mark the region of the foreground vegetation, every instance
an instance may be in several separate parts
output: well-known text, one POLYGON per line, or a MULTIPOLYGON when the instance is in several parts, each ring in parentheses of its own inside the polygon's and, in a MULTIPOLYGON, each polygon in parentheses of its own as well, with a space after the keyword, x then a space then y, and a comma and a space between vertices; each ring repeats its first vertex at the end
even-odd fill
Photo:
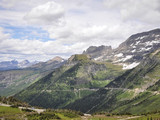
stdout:
POLYGON ((0 119, 5 120, 123 120, 121 119, 126 120, 159 120, 160 118, 160 112, 154 113, 148 113, 137 116, 136 116, 129 114, 124 114, 126 115, 121 114, 120 116, 120 114, 114 115, 116 114, 102 113, 98 113, 91 115, 83 115, 83 113, 71 110, 49 110, 49 109, 44 112, 43 112, 39 114, 37 112, 30 110, 26 109, 22 109, 10 107, 0 106, 0 119))
POLYGON ((1 97, 0 95, 0 103, 11 105, 13 107, 17 107, 21 106, 26 107, 30 107, 30 105, 28 105, 28 104, 17 99, 11 96, 12 97, 1 97))
POLYGON ((69 110, 46 110, 46 111, 39 114, 36 112, 32 110, 26 109, 21 109, 12 107, 0 106, 0 119, 9 120, 25 120, 23 119, 32 120, 72 120, 70 119, 75 120, 80 120, 82 115, 84 115, 80 112, 69 110))

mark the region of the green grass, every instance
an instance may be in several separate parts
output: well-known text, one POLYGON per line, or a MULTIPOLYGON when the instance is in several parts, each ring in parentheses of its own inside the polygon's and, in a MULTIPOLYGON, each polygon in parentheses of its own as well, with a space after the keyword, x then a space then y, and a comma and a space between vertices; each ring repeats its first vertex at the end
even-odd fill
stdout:
POLYGON ((99 80, 92 80, 91 83, 91 87, 94 88, 99 88, 104 87, 112 81, 110 80, 103 80, 105 81, 99 80))
POLYGON ((6 120, 24 120, 26 118, 29 120, 81 120, 80 118, 82 114, 82 113, 76 111, 68 110, 48 110, 45 112, 39 114, 35 112, 25 110, 21 111, 19 108, 15 108, 11 107, 0 106, 0 119, 2 119, 2 118, 6 120))
POLYGON ((88 61, 90 59, 86 56, 88 55, 80 54, 79 55, 77 54, 75 55, 73 60, 76 61, 88 61))
POLYGON ((116 96, 117 99, 120 100, 128 100, 126 99, 130 100, 132 97, 133 99, 134 93, 133 91, 127 91, 123 92, 123 93, 116 96))
POLYGON ((19 110, 21 109, 9 107, 0 106, 0 118, 4 118, 8 120, 21 120, 23 116, 23 113, 19 110))
POLYGON ((141 116, 137 118, 129 119, 132 120, 159 120, 160 118, 160 114, 158 113, 156 114, 150 114, 141 116))

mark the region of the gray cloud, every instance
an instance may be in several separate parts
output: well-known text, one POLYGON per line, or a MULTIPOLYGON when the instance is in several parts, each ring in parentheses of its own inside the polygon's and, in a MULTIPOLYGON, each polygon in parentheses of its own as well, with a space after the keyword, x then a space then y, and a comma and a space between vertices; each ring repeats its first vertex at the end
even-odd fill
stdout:
POLYGON ((149 0, 104 0, 104 4, 107 8, 112 9, 116 9, 114 10, 120 11, 121 17, 122 15, 123 20, 129 21, 130 20, 137 20, 142 22, 146 22, 154 24, 155 23, 159 23, 160 21, 160 8, 159 10, 160 6, 160 0, 151 0, 153 1, 149 0))

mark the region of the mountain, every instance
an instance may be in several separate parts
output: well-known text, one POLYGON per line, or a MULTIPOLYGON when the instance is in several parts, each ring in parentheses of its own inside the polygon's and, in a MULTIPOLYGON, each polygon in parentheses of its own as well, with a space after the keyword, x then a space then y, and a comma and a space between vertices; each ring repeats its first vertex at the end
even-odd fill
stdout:
POLYGON ((36 70, 45 71, 52 70, 59 67, 65 63, 66 61, 66 60, 58 56, 54 57, 54 58, 49 60, 45 62, 40 62, 29 67, 28 68, 28 69, 32 69, 36 70))
POLYGON ((160 87, 160 49, 157 50, 145 56, 143 61, 136 67, 133 69, 127 71, 122 75, 118 77, 103 88, 100 89, 92 94, 74 102, 64 108, 77 110, 87 113, 85 112, 90 113, 96 112, 103 111, 121 114, 129 113, 137 115, 140 114, 144 113, 160 111, 160 106, 158 106, 160 103, 160 91, 159 93, 160 87))
POLYGON ((24 90, 15 95, 15 97, 23 101, 25 101, 31 105, 44 107, 45 108, 62 108, 78 99, 83 98, 83 97, 92 93, 100 88, 105 86, 106 85, 122 73, 122 67, 118 65, 114 65, 108 62, 99 62, 91 60, 89 56, 82 54, 75 54, 77 55, 73 55, 68 59, 67 63, 60 67, 56 69, 55 70, 39 80, 24 90))
POLYGON ((103 58, 102 56, 110 56, 112 53, 112 47, 110 46, 105 46, 103 45, 98 47, 94 46, 90 46, 87 50, 82 53, 85 54, 92 56, 90 57, 95 59, 93 60, 99 60, 103 58))
POLYGON ((126 41, 119 45, 119 47, 115 49, 113 49, 109 46, 101 46, 97 47, 93 46, 90 47, 85 51, 82 53, 85 54, 90 55, 92 58, 93 59, 101 61, 111 60, 114 64, 118 64, 123 65, 123 69, 131 69, 136 66, 140 63, 140 61, 144 59, 146 55, 154 51, 160 47, 160 29, 157 29, 146 32, 144 32, 133 35, 129 37, 126 41))
MULTIPOLYGON (((44 62, 40 62, 29 67, 25 68, 23 68, 15 70, 10 70, 0 71, 0 95, 6 95, 4 96, 12 95, 18 92, 27 87, 33 83, 46 75, 51 72, 56 68, 64 64, 65 64, 66 61, 63 59, 59 57, 56 57, 51 60, 44 62)), ((21 63, 21 67, 24 66, 30 62, 26 60, 18 64, 20 65, 21 63)), ((15 62, 16 64, 19 62, 15 62)))
POLYGON ((38 61, 30 62, 27 60, 26 60, 19 62, 15 60, 11 60, 13 61, 4 61, 0 62, 0 71, 7 70, 19 69, 28 67, 33 65, 37 63, 38 63, 38 61))
POLYGON ((6 70, 13 69, 17 69, 18 68, 17 64, 18 66, 18 61, 14 60, 10 61, 4 61, 0 62, 0 70, 6 70))

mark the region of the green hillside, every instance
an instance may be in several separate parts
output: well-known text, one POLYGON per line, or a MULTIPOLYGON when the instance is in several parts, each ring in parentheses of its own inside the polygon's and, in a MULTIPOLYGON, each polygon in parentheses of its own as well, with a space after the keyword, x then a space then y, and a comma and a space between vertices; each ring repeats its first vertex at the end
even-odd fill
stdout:
POLYGON ((27 102, 32 105, 36 106, 40 106, 46 108, 62 108, 78 99, 82 98, 96 91, 100 88, 105 86, 122 73, 122 67, 120 66, 114 65, 110 63, 101 63, 93 61, 92 61, 85 55, 73 55, 68 61, 68 63, 59 68, 56 69, 52 72, 35 83, 30 86, 26 89, 15 95, 15 97, 16 97, 21 100, 27 102))
POLYGON ((54 60, 50 61, 52 60, 45 62, 41 62, 34 65, 28 68, 21 69, 17 70, 14 70, 0 71, 0 95, 3 96, 10 96, 15 94, 26 88, 38 80, 46 75, 52 71, 56 68, 65 63, 63 62, 59 62, 54 60))
POLYGON ((143 114, 141 113, 160 111, 160 107, 158 106, 160 103, 160 90, 159 92, 160 84, 160 50, 158 50, 145 57, 147 58, 139 64, 137 67, 131 70, 127 71, 122 75, 117 78, 111 82, 104 88, 82 99, 78 100, 72 104, 68 105, 66 108, 72 109, 79 110, 83 112, 94 113, 92 112, 105 111, 115 113, 122 113, 143 114))

